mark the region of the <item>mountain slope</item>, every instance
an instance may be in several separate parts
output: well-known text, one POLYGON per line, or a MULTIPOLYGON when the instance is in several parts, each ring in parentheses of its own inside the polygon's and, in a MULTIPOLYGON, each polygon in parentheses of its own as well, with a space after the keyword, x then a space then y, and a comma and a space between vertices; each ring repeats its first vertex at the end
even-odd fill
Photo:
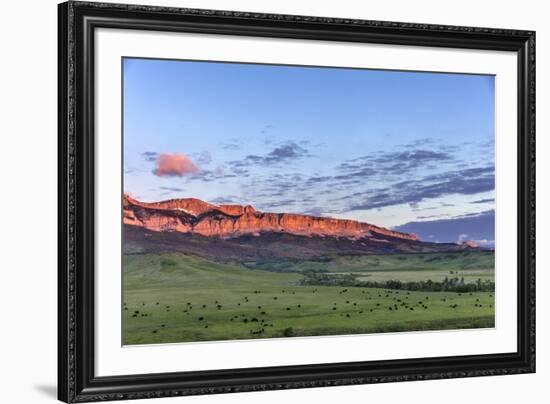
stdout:
POLYGON ((124 243, 124 254, 132 254, 178 252, 199 256, 209 260, 220 262, 243 263, 251 261, 258 262, 280 260, 290 260, 321 259, 332 256, 347 256, 377 254, 412 253, 451 252, 470 250, 468 246, 451 243, 446 244, 438 243, 430 243, 391 238, 374 238, 353 239, 342 237, 303 236, 284 233, 262 233, 258 236, 248 235, 225 239, 217 237, 209 237, 191 233, 152 231, 139 226, 124 225, 123 231, 124 243))

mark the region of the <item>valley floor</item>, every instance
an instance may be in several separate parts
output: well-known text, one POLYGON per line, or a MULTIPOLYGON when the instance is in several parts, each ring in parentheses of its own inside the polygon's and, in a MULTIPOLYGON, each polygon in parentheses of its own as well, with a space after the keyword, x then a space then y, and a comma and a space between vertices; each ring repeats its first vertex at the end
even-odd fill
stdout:
POLYGON ((494 295, 492 291, 475 292, 435 291, 342 286, 300 285, 310 271, 325 273, 355 274, 361 279, 417 281, 430 279, 439 282, 447 278, 462 278, 462 282, 494 281, 493 252, 467 252, 449 254, 406 254, 390 256, 342 257, 318 262, 267 263, 223 264, 180 253, 129 254, 124 256, 123 302, 123 341, 124 345, 280 337, 354 334, 386 332, 494 327, 494 295))

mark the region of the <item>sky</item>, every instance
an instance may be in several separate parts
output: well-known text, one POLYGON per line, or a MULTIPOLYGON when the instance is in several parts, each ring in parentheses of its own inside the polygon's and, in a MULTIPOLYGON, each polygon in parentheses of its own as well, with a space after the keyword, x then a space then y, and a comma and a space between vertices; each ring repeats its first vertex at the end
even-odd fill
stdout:
POLYGON ((250 204, 261 211, 297 213, 359 220, 390 228, 401 228, 421 223, 425 238, 435 241, 476 238, 490 244, 494 238, 494 76, 336 68, 124 58, 123 63, 123 139, 124 191, 143 201, 194 197, 216 204, 250 204), (461 222, 460 228, 448 235, 427 227, 427 222, 443 228, 461 222))

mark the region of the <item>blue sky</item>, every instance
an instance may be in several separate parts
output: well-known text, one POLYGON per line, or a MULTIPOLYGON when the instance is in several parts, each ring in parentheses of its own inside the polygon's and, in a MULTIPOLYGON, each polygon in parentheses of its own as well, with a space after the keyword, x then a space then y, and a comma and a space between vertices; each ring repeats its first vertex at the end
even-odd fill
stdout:
POLYGON ((224 63, 135 59, 124 59, 124 190, 145 201, 193 197, 216 203, 251 204, 263 211, 302 213, 360 220, 387 227, 399 226, 410 222, 444 220, 482 215, 494 208, 494 76, 224 63))

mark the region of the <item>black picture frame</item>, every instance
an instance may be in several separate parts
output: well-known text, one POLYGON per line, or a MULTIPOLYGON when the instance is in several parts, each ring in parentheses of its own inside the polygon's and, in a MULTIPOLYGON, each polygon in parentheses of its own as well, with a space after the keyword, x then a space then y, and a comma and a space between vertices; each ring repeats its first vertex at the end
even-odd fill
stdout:
POLYGON ((71 2, 58 5, 59 40, 58 69, 58 146, 59 156, 58 179, 58 266, 58 399, 65 402, 78 402, 159 397, 372 383, 526 373, 535 372, 535 33, 531 31, 392 22, 226 11, 80 2, 71 2), (94 91, 94 30, 101 27, 112 28, 308 39, 336 41, 511 51, 517 53, 518 73, 517 101, 518 109, 517 143, 518 179, 517 211, 518 247, 517 276, 517 351, 510 353, 307 365, 96 377, 94 373, 94 91))

